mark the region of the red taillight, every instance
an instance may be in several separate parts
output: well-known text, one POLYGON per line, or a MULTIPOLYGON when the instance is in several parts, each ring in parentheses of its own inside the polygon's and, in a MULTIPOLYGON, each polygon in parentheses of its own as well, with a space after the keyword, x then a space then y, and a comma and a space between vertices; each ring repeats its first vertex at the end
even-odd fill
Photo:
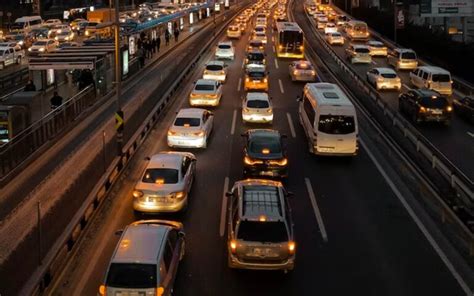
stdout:
POLYGON ((231 251, 234 255, 236 253, 237 243, 235 240, 231 240, 230 245, 231 251))
POLYGON ((99 295, 104 296, 106 296, 106 289, 105 285, 101 285, 99 288, 99 295))
POLYGON ((291 241, 288 244, 288 250, 290 254, 294 254, 295 252, 296 246, 295 242, 291 241))

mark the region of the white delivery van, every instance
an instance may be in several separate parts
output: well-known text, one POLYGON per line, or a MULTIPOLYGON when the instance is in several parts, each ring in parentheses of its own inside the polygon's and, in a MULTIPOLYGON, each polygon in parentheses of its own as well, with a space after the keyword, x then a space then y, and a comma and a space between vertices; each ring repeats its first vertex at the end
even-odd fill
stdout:
POLYGON ((42 16, 26 16, 18 18, 17 18, 14 23, 11 27, 11 31, 21 31, 25 33, 29 33, 32 29, 39 28, 42 26, 43 21, 41 17, 42 16))
POLYGON ((451 95, 453 91, 452 88, 452 80, 450 72, 446 70, 439 67, 431 66, 420 66, 410 73, 410 80, 413 85, 418 88, 425 88, 433 90, 438 92, 444 95, 451 95))
POLYGON ((336 84, 326 83, 307 83, 304 88, 302 98, 299 98, 299 120, 302 125, 308 140, 309 152, 319 155, 346 156, 352 156, 357 154, 358 150, 358 126, 355 108, 345 94, 336 84))

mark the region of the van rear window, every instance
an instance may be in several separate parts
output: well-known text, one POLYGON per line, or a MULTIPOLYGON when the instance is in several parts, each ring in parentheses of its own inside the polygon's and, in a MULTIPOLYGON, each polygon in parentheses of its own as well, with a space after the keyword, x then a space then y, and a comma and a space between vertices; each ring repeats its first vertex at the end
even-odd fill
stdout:
POLYGON ((451 80, 451 79, 450 75, 446 74, 433 74, 432 77, 432 81, 435 82, 450 82, 451 80))
POLYGON ((349 134, 355 132, 355 121, 353 116, 333 115, 321 115, 319 119, 318 130, 324 133, 329 134, 349 134))
POLYGON ((284 242, 288 241, 288 234, 284 223, 279 221, 280 222, 270 222, 248 221, 241 221, 238 229, 237 238, 245 241, 262 242, 267 242, 271 243, 284 242))
POLYGON ((425 107, 430 108, 444 109, 448 104, 447 99, 444 97, 438 97, 434 98, 430 97, 422 97, 421 100, 420 104, 425 107))
POLYGON ((401 54, 401 58, 403 59, 416 60, 416 54, 413 52, 405 52, 401 54))
POLYGON ((111 287, 124 288, 138 288, 143 289, 156 287, 157 283, 156 272, 156 265, 150 264, 121 263, 112 263, 109 270, 106 281, 106 285, 111 287))

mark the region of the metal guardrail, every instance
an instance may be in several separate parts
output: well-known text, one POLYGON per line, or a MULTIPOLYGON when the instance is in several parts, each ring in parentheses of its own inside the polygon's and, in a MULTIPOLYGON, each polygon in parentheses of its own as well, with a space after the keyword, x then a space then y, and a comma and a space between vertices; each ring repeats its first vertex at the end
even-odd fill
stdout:
MULTIPOLYGON (((62 241, 58 241, 44 260, 40 271, 38 271, 32 276, 37 280, 25 288, 21 292, 28 295, 40 295, 47 287, 53 278, 60 272, 62 267, 72 254, 72 249, 79 240, 91 218, 111 189, 114 184, 137 150, 144 141, 149 133, 153 128, 168 103, 171 102, 174 96, 179 89, 181 84, 193 70, 197 63, 215 40, 210 37, 207 42, 202 46, 200 51, 184 71, 180 72, 178 76, 165 94, 160 99, 141 125, 122 149, 123 155, 114 159, 104 175, 94 188, 87 200, 72 219, 65 231, 68 235, 62 241)), ((233 19, 229 18, 215 36, 218 36, 227 26, 233 19)), ((246 6, 241 2, 242 7, 246 6)))
MULTIPOLYGON (((464 95, 474 95, 474 86, 468 82, 456 76, 452 76, 453 82, 453 88, 459 92, 464 95)), ((370 34, 389 46, 390 49, 401 48, 405 48, 406 46, 401 45, 381 35, 376 31, 369 27, 370 34)), ((345 14, 349 19, 355 19, 350 15, 349 15, 344 11, 338 7, 333 5, 333 8, 340 14, 345 14)), ((428 66, 432 64, 430 64, 419 57, 418 58, 420 65, 424 65, 428 66)))
MULTIPOLYGON (((466 209, 472 212, 474 205, 474 183, 427 139, 419 132, 399 113, 391 109, 389 105, 384 102, 376 90, 342 61, 332 47, 321 37, 319 33, 313 32, 316 37, 340 68, 351 77, 362 90, 368 95, 365 99, 370 99, 377 110, 378 115, 382 114, 390 122, 393 127, 398 128, 399 132, 412 144, 418 154, 431 164, 431 169, 443 177, 454 191, 458 194, 458 198, 463 201, 463 205, 448 205, 445 200, 436 198, 438 203, 442 209, 440 215, 443 223, 451 222, 460 228, 458 234, 462 239, 468 248, 470 256, 474 256, 474 234, 471 228, 473 221, 462 221, 454 211, 456 209, 466 209)), ((315 21, 308 17, 313 25, 315 21)))
POLYGON ((34 123, 14 137, 11 141, 0 146, 0 180, 4 177, 11 171, 28 158, 34 152, 46 143, 69 127, 84 110, 94 103, 96 96, 96 91, 93 86, 89 86, 72 97, 58 108, 45 115, 42 119, 34 123))
POLYGON ((20 85, 25 83, 27 80, 29 76, 29 72, 28 68, 22 68, 20 70, 5 76, 0 77, 0 91, 4 91, 7 87, 12 87, 20 85))

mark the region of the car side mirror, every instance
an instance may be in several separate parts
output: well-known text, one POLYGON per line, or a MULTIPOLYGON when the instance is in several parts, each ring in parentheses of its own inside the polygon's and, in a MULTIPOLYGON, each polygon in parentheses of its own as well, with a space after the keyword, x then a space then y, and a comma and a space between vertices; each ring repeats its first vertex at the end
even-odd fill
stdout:
POLYGON ((115 231, 115 235, 122 235, 123 231, 123 229, 118 229, 120 230, 115 231))
POLYGON ((226 197, 230 197, 234 195, 233 194, 231 191, 228 191, 225 193, 226 197))
POLYGON ((151 158, 147 156, 148 157, 145 157, 146 162, 147 161, 150 161, 151 159, 151 158))
POLYGON ((290 191, 287 191, 286 196, 289 197, 293 197, 294 195, 294 193, 290 191))
POLYGON ((178 237, 183 238, 185 237, 185 233, 183 231, 179 231, 178 233, 178 237))
POLYGON ((296 99, 297 102, 301 102, 302 100, 300 96, 297 96, 296 99))

